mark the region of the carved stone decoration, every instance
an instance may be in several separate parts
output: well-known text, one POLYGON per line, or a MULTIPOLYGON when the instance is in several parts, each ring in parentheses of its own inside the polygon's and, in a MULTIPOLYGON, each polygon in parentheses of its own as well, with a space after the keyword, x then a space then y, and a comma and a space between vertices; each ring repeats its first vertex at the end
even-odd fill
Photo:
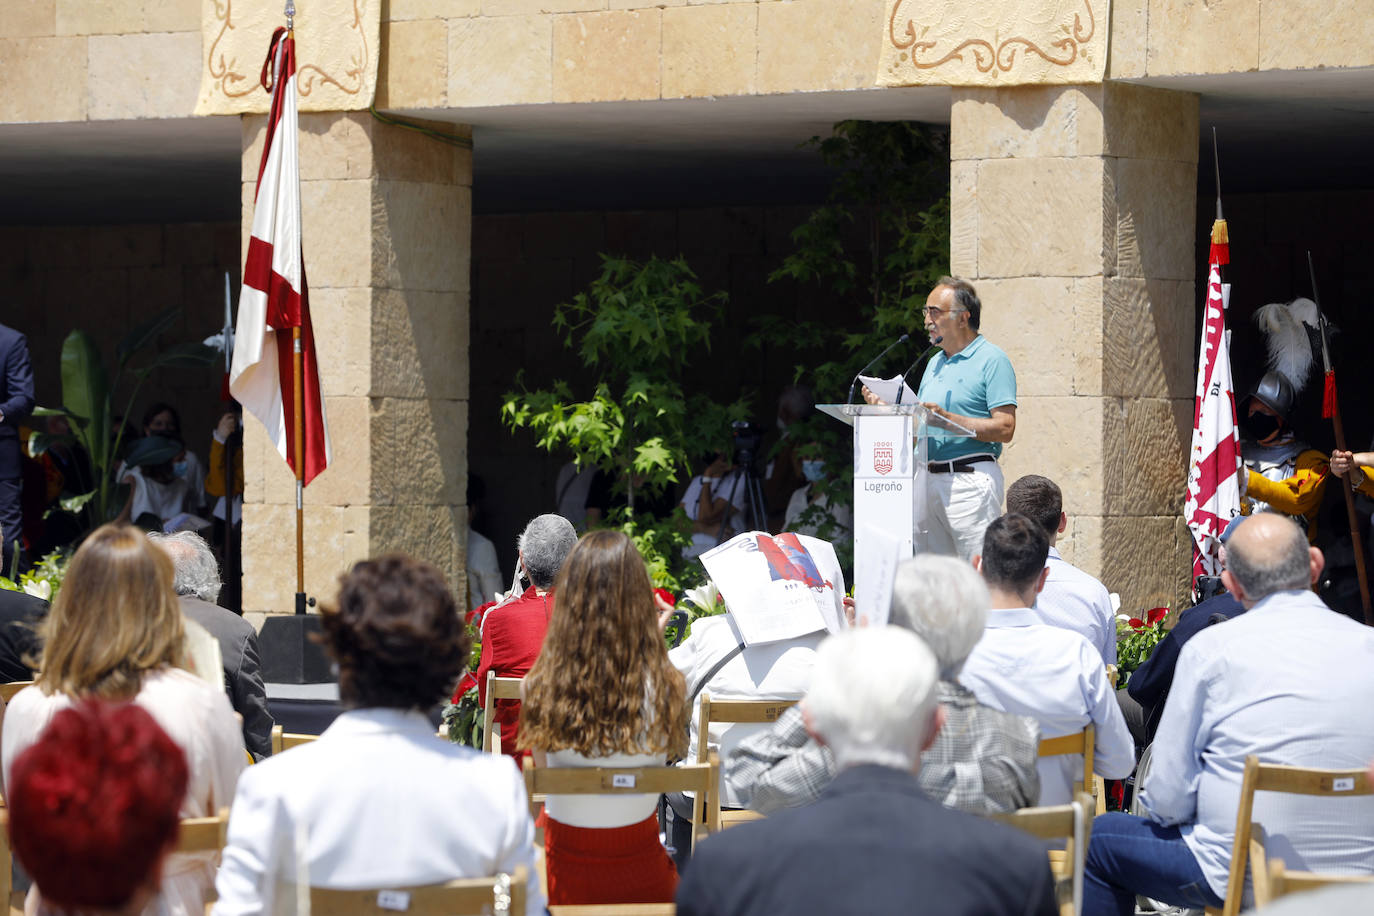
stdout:
POLYGON ((935 85, 974 86, 1002 86, 1040 84, 1083 84, 1103 81, 1108 46, 1109 0, 887 0, 889 13, 885 20, 877 83, 882 86, 935 85))
MULTIPOLYGON (((295 30, 299 108, 301 112, 362 110, 371 106, 376 88, 381 0, 296 0, 295 30)), ((284 0, 202 0, 202 68, 200 92, 195 111, 197 115, 264 113, 270 108, 270 94, 261 87, 260 75, 274 29, 285 26, 284 0)))

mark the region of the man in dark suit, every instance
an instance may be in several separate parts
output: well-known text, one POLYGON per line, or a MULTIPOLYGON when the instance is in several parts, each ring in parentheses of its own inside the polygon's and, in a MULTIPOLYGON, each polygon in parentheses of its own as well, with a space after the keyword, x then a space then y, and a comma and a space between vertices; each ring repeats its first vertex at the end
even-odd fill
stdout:
POLYGON ((0 573, 9 574, 21 527, 21 456, 18 430, 20 421, 32 412, 34 405, 34 386, 29 354, 24 335, 0 323, 0 557, 3 561, 0 573))
POLYGON ((256 760, 271 755, 271 732, 275 723, 268 709, 265 687, 261 674, 258 636, 254 627, 240 616, 215 604, 222 586, 217 563, 207 543, 196 533, 183 531, 168 535, 150 532, 149 538, 168 554, 174 565, 174 585, 185 617, 201 625, 215 637, 220 645, 227 692, 233 708, 241 715, 245 747, 256 760))
POLYGON ((32 680, 34 672, 25 661, 36 653, 39 643, 36 628, 48 612, 48 601, 24 593, 0 589, 0 683, 32 680))
POLYGON ((919 790, 915 776, 923 750, 931 745, 945 718, 936 700, 937 662, 924 641, 908 630, 888 627, 847 631, 828 639, 819 649, 811 687, 801 704, 809 731, 832 750, 841 771, 816 802, 711 837, 698 848, 678 887, 678 916, 771 916, 782 913, 864 914, 917 912, 934 916, 992 916, 1015 914, 1050 916, 1057 912, 1045 846, 1014 829, 936 804, 919 790))

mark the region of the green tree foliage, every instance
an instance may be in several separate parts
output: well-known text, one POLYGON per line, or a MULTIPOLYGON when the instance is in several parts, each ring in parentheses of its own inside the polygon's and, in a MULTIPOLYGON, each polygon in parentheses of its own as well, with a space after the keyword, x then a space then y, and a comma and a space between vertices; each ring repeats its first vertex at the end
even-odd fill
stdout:
POLYGON ((547 388, 521 390, 505 394, 501 417, 512 430, 528 429, 536 433, 538 446, 550 452, 570 452, 579 468, 596 467, 612 475, 615 493, 624 494, 624 512, 611 512, 613 524, 632 535, 649 563, 655 585, 677 589, 684 569, 677 557, 687 535, 680 524, 655 522, 636 509, 646 495, 662 494, 679 482, 681 473, 704 452, 730 447, 730 422, 748 418, 750 400, 746 395, 726 404, 692 389, 692 362, 710 351, 712 335, 721 320, 726 293, 704 291, 684 259, 638 261, 603 255, 601 273, 588 290, 555 308, 554 326, 562 333, 565 347, 574 350, 587 370, 586 379, 553 381, 547 388))
MULTIPOLYGON (((926 346, 920 309, 939 277, 948 272, 950 231, 948 143, 945 131, 913 122, 838 122, 829 138, 813 137, 808 143, 838 174, 827 200, 791 233, 795 248, 770 277, 770 282, 790 281, 818 286, 833 302, 821 321, 790 321, 773 315, 759 320, 749 343, 761 349, 783 351, 794 359, 794 378, 810 384, 818 402, 843 401, 856 372, 904 332, 911 335, 909 346, 895 350, 874 372, 886 376, 902 372, 926 346)), ((825 416, 812 416, 793 432, 803 442, 802 457, 824 457, 828 474, 823 490, 832 503, 850 503, 852 488, 851 435, 848 428, 825 416)), ((822 526, 821 536, 826 537, 829 514, 812 506, 802 521, 822 526)))

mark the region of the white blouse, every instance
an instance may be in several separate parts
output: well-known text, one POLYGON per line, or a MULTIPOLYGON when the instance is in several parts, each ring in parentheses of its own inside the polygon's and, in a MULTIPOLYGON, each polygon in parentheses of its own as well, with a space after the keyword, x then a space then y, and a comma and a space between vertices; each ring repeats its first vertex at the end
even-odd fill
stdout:
MULTIPOLYGON (((238 778, 248 762, 240 728, 223 689, 210 684, 183 669, 164 668, 146 674, 140 691, 133 701, 149 713, 186 755, 189 779, 187 793, 181 809, 181 817, 205 817, 232 803, 238 778)), ((7 787, 13 761, 37 740, 57 713, 73 705, 73 698, 64 694, 46 695, 35 685, 22 690, 6 705, 0 742, 0 769, 7 787)), ((205 916, 204 894, 213 886, 218 855, 213 853, 171 855, 164 861, 161 898, 154 898, 144 910, 145 916, 165 913, 175 916, 205 916)), ((36 905, 35 888, 30 893, 27 909, 36 905)))
MULTIPOLYGON (((615 828, 637 823, 646 819, 656 810, 658 794, 625 794, 621 795, 550 795, 546 800, 545 809, 549 817, 564 825, 588 828, 615 828)), ((666 765, 665 754, 628 754, 618 753, 603 757, 587 757, 571 749, 547 752, 547 766, 551 768, 562 767, 648 767, 666 765)))

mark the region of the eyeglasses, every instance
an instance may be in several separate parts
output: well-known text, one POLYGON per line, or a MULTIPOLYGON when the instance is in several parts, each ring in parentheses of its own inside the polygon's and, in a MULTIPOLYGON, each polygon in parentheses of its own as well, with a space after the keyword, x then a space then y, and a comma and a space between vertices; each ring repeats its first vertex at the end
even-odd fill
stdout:
POLYGON ((959 308, 949 309, 943 309, 938 307, 922 306, 922 312, 927 317, 938 318, 942 315, 966 311, 966 309, 959 308))

